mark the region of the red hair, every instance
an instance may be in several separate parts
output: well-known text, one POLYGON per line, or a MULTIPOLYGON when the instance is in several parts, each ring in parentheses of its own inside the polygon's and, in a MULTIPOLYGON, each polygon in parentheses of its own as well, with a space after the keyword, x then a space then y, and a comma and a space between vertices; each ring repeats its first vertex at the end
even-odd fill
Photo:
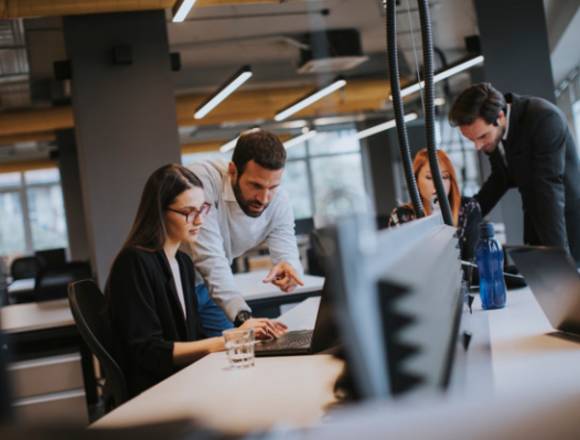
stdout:
MULTIPOLYGON (((437 158, 442 169, 445 168, 449 174, 450 180, 450 190, 448 198, 452 213, 453 222, 455 226, 457 226, 461 200, 461 196, 454 167, 448 155, 443 150, 437 150, 437 158)), ((425 148, 416 153, 413 163, 413 172, 417 180, 421 170, 426 164, 429 165, 429 161, 427 149, 425 148)), ((431 210, 430 201, 423 200, 424 209, 427 215, 431 215, 431 210)))

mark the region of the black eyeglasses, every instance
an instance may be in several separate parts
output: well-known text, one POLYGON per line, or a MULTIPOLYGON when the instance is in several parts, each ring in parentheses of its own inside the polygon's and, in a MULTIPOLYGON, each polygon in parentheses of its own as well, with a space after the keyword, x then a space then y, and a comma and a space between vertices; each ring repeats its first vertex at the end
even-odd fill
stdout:
POLYGON ((187 223, 195 221, 198 217, 206 215, 210 210, 211 206, 212 205, 205 201, 199 209, 193 207, 187 212, 186 212, 168 207, 167 210, 183 215, 186 219, 187 223))

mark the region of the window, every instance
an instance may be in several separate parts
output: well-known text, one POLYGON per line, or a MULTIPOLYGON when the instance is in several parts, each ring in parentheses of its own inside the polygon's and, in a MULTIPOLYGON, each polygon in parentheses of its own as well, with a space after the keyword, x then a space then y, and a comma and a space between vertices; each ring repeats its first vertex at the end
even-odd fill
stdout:
MULTIPOLYGON (((287 163, 282 185, 289 194, 295 218, 299 219, 317 217, 317 224, 328 216, 332 216, 365 211, 367 207, 367 197, 364 186, 360 144, 356 136, 356 130, 352 124, 321 128, 317 128, 318 134, 302 144, 294 146, 287 150, 287 163)), ((228 161, 232 154, 214 153, 195 153, 183 155, 182 164, 188 165, 196 161, 218 158, 228 161)))
POLYGON ((353 213, 366 211, 368 198, 365 191, 359 141, 356 136, 357 132, 354 126, 349 124, 329 127, 317 128, 318 134, 300 146, 292 147, 288 152, 287 174, 284 183, 292 201, 296 219, 315 217, 317 226, 321 226, 327 218, 353 213))
POLYGON ((0 254, 4 255, 23 254, 26 252, 26 246, 22 210, 21 199, 19 191, 9 191, 1 190, 0 195, 0 254))
POLYGON ((7 256, 14 256, 32 253, 36 250, 64 247, 68 246, 67 232, 63 200, 58 169, 47 169, 13 173, 0 174, 0 255, 7 256))

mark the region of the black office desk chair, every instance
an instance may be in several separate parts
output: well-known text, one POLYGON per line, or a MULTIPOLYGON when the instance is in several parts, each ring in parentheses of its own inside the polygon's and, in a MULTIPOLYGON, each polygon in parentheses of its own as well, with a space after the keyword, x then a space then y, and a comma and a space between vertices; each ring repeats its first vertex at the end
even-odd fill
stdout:
POLYGON ((13 281, 18 279, 35 278, 38 270, 38 260, 33 256, 29 256, 25 257, 21 257, 14 259, 11 265, 10 270, 10 274, 13 281))
POLYGON ((104 374, 105 383, 103 389, 104 405, 106 413, 120 405, 128 399, 128 395, 125 377, 121 369, 110 353, 112 352, 112 336, 108 321, 104 315, 105 307, 105 297, 93 280, 82 280, 70 284, 68 290, 69 304, 79 332, 91 351, 98 359, 104 374))

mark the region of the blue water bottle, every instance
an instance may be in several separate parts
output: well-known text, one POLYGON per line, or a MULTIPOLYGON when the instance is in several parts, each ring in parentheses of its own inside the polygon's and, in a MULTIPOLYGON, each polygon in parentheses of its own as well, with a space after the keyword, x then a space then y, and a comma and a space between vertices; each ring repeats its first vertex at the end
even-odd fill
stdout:
POLYGON ((506 303, 506 288, 503 275, 503 253, 502 248, 494 236, 494 228, 492 223, 481 223, 480 238, 476 248, 476 258, 479 271, 480 294, 482 306, 485 310, 503 308, 506 303))

